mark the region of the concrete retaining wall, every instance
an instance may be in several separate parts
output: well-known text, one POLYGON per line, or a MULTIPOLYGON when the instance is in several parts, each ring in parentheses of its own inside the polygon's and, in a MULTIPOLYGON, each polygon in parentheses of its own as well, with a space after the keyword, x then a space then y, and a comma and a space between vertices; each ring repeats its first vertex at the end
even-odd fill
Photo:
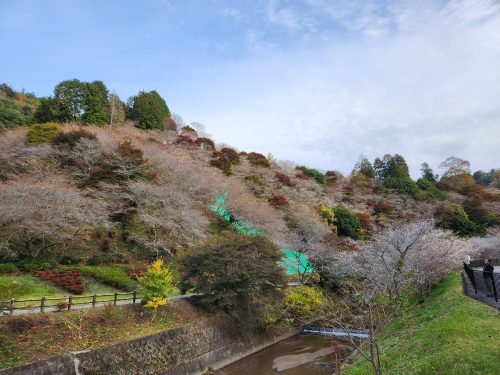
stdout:
POLYGON ((255 336, 243 338, 241 332, 232 324, 228 322, 223 323, 210 321, 197 323, 124 342, 84 352, 64 354, 44 361, 40 361, 0 371, 0 375, 18 375, 22 374, 39 375, 140 375, 198 375, 204 372, 209 367, 216 369, 225 366, 295 334, 293 330, 272 332, 264 336, 255 336))

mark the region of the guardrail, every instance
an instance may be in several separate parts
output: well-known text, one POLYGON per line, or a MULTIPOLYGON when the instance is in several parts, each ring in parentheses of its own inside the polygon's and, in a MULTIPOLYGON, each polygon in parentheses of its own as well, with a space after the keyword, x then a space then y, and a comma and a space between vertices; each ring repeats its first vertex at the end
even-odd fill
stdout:
POLYGON ((15 310, 28 310, 32 311, 39 310, 39 312, 52 311, 57 311, 70 310, 79 306, 86 306, 94 308, 98 305, 109 303, 113 303, 113 305, 122 304, 134 304, 140 302, 143 295, 136 291, 132 292, 125 292, 121 293, 117 292, 110 294, 77 295, 57 297, 42 297, 38 299, 13 299, 5 301, 0 301, 0 314, 14 315, 15 310))

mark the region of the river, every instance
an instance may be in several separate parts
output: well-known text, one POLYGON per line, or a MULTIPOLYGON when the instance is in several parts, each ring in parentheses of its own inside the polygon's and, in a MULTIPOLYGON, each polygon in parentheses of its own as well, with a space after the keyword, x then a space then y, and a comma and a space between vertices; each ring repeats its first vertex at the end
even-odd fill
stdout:
MULTIPOLYGON (((274 375, 278 374, 283 375, 330 375, 335 372, 332 343, 335 339, 331 337, 311 334, 300 334, 273 345, 261 351, 243 359, 215 372, 216 375, 274 375)), ((344 346, 342 356, 345 357, 352 351, 348 346, 344 346)), ((344 344, 340 341, 336 341, 342 344, 344 344)))

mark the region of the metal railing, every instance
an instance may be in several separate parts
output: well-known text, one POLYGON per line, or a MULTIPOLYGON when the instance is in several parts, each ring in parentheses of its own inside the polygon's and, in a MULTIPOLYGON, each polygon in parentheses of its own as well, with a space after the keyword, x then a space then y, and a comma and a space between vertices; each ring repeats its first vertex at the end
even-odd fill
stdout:
MULTIPOLYGON (((498 298, 500 293, 500 274, 496 272, 486 272, 479 270, 472 269, 471 267, 464 264, 464 270, 463 277, 466 277, 472 286, 471 291, 465 290, 468 293, 472 292, 477 295, 482 294, 487 297, 491 297, 495 299, 495 302, 498 302, 498 298)), ((467 283, 463 285, 467 286, 467 283)))

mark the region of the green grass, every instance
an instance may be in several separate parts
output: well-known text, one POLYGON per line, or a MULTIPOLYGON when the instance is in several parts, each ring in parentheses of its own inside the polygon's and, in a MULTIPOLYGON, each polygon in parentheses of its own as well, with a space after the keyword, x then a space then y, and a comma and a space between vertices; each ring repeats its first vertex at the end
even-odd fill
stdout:
MULTIPOLYGON (((412 306, 407 317, 395 320, 385 328, 381 342, 382 352, 381 358, 384 375, 459 375, 475 374, 490 375, 500 374, 500 315, 495 309, 463 295, 461 289, 460 273, 455 271, 436 286, 424 304, 412 306)), ((373 373, 367 363, 359 359, 354 364, 345 369, 344 375, 364 375, 373 373)))
MULTIPOLYGON (((41 297, 54 298, 72 295, 75 302, 92 302, 92 297, 75 296, 49 282, 44 281, 37 277, 29 275, 18 275, 14 276, 0 276, 0 301, 6 301, 12 298, 19 300, 33 299, 38 301, 30 302, 16 302, 13 306, 20 307, 39 306, 41 297)), ((85 290, 84 295, 99 294, 113 294, 119 290, 103 284, 90 277, 82 276, 82 280, 85 286, 85 290)), ((64 298, 47 301, 45 306, 54 305, 60 302, 65 302, 64 298)), ((97 297, 97 302, 112 299, 112 297, 97 297)), ((130 298, 130 296, 118 296, 118 300, 125 298, 130 298)), ((140 298, 140 293, 137 298, 140 298)))
POLYGON ((0 300, 7 300, 13 298, 20 299, 39 298, 43 296, 52 297, 69 294, 62 289, 43 281, 37 277, 29 275, 20 275, 16 276, 0 276, 0 300))

